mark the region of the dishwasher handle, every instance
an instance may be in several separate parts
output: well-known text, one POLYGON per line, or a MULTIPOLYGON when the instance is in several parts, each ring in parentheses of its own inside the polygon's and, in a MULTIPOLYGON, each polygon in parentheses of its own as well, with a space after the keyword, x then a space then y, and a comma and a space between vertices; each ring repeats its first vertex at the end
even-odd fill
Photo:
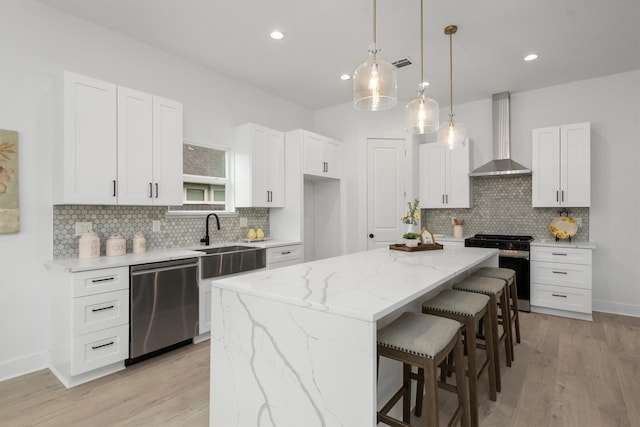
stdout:
POLYGON ((179 269, 187 267, 198 267, 198 258, 187 258, 178 260, 166 261, 144 264, 132 265, 130 268, 130 272, 131 276, 154 272, 172 270, 179 269))

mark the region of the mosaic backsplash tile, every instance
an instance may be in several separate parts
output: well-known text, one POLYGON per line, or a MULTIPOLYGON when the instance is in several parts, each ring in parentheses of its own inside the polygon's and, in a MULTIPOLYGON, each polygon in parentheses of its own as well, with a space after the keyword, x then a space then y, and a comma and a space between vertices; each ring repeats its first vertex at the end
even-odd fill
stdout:
MULTIPOLYGON (((132 253, 132 238, 137 231, 145 234, 147 250, 171 248, 194 247, 200 245, 199 241, 205 234, 205 218, 164 217, 168 207, 158 206, 104 206, 82 205, 61 205, 53 207, 53 259, 78 257, 78 238, 75 234, 75 222, 91 222, 93 229, 101 238, 101 255, 105 255, 105 244, 107 237, 115 233, 121 234, 127 240, 127 253, 132 253), (155 219, 161 221, 161 232, 152 232, 152 223, 155 219)), ((244 238, 248 228, 262 228, 269 237, 269 215, 268 208, 237 208, 238 216, 220 218, 221 231, 216 229, 215 218, 211 217, 209 226, 211 243, 234 242, 244 238), (239 217, 247 217, 248 227, 239 227, 239 217)))
MULTIPOLYGON (((451 217, 457 217, 464 220, 464 236, 470 236, 479 233, 493 234, 530 235, 537 240, 553 238, 549 230, 549 225, 552 219, 558 215, 558 208, 535 208, 531 207, 532 180, 530 175, 511 177, 473 177, 474 207, 469 209, 421 209, 421 216, 422 226, 427 226, 434 233, 452 235, 451 217)), ((584 241, 589 239, 589 208, 568 208, 572 217, 582 219, 582 224, 574 239, 584 241)))

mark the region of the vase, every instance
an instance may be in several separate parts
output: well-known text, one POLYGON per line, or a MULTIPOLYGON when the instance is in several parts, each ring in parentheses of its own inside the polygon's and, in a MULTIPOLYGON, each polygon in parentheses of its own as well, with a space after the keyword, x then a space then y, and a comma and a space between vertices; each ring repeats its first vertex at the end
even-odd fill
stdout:
POLYGON ((406 229, 405 233, 418 233, 418 228, 417 224, 406 224, 406 229))

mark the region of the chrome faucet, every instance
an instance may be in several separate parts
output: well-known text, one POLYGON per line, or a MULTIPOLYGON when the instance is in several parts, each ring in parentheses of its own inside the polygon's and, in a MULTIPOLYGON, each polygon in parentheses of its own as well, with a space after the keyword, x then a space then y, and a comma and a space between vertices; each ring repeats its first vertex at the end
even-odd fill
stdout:
POLYGON ((204 237, 199 241, 202 242, 207 246, 210 244, 209 227, 209 219, 212 215, 215 216, 218 231, 219 229, 220 231, 220 224, 218 216, 214 213, 211 213, 207 215, 206 220, 206 233, 204 237))

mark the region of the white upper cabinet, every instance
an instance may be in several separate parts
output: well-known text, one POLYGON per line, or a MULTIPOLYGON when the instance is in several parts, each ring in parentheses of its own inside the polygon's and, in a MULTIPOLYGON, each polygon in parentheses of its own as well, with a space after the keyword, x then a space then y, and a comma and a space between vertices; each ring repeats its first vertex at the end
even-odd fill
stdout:
POLYGON ((65 71, 64 122, 64 149, 57 153, 56 180, 61 179, 63 185, 55 185, 55 203, 68 204, 182 205, 182 104, 65 71))
POLYGON ((470 143, 468 139, 464 144, 452 150, 447 149, 437 144, 422 144, 420 147, 419 180, 421 208, 472 208, 472 197, 469 174, 471 165, 470 150, 470 143))
POLYGON ((62 150, 54 150, 54 199, 56 203, 85 204, 103 204, 107 205, 116 203, 117 169, 117 120, 116 111, 117 85, 67 72, 64 74, 64 138, 62 150))
POLYGON ((532 207, 590 207, 590 122, 536 129, 532 130, 532 207))
POLYGON ((330 138, 307 131, 303 131, 304 159, 304 175, 310 175, 331 178, 340 178, 342 171, 340 151, 340 143, 330 138))
POLYGON ((249 123, 236 127, 235 156, 235 203, 237 207, 283 207, 285 186, 284 179, 284 133, 255 124, 249 123))

